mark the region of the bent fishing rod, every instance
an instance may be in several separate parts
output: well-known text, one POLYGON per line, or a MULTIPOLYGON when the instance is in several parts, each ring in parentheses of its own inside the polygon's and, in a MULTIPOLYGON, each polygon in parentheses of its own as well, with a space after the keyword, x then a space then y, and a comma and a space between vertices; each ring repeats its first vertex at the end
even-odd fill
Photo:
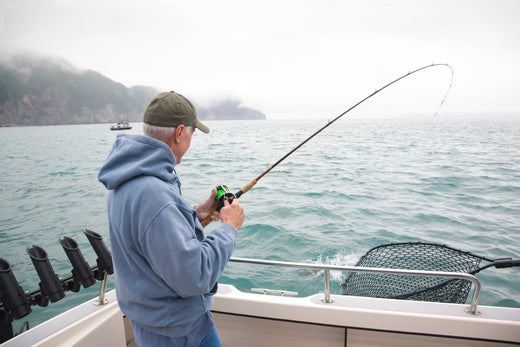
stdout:
MULTIPOLYGON (((258 176, 247 183, 236 193, 232 193, 226 185, 216 186, 217 192, 216 200, 218 201, 216 210, 219 211, 224 205, 224 201, 228 201, 230 203, 241 196, 252 188, 262 178, 274 168, 309 141, 325 129, 358 106, 382 91, 390 86, 407 77, 423 70, 435 67, 446 67, 450 69, 451 73, 451 80, 448 88, 433 117, 435 117, 444 103, 452 87, 454 72, 450 65, 446 63, 432 63, 434 64, 424 66, 409 72, 388 83, 356 103, 332 120, 319 129, 287 153, 263 172, 258 176)), ((207 217, 201 220, 203 228, 211 222, 211 212, 207 217)))

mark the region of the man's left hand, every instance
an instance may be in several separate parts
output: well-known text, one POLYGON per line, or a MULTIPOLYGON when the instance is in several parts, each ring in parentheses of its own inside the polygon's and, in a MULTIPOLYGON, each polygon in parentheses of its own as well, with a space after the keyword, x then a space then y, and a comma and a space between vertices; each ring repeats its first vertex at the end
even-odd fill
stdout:
POLYGON ((215 199, 217 195, 217 191, 214 187, 210 195, 206 200, 195 207, 199 220, 203 220, 204 219, 210 215, 212 220, 217 220, 219 219, 219 215, 216 211, 218 204, 217 206, 217 201, 215 199))

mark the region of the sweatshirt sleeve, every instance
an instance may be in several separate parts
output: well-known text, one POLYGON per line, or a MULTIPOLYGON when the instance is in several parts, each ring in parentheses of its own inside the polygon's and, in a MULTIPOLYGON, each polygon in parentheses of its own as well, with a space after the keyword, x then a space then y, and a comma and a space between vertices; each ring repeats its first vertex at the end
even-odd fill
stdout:
POLYGON ((194 219, 193 212, 171 203, 162 208, 147 227, 141 242, 143 252, 151 267, 161 279, 181 297, 186 297, 210 293, 216 284, 234 250, 237 231, 234 227, 227 223, 223 223, 220 227, 212 231, 202 240, 198 239, 195 232, 198 223, 194 219))

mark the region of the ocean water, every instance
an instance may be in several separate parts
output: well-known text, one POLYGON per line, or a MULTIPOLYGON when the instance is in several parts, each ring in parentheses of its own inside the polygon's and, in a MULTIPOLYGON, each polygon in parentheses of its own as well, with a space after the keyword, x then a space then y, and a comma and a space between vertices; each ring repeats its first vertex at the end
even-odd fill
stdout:
MULTIPOLYGON (((353 265, 369 248, 390 242, 417 241, 436 242, 491 258, 509 257, 520 259, 520 121, 451 121, 439 117, 423 120, 340 120, 294 153, 258 182, 240 201, 246 211, 246 221, 239 233, 234 256, 285 261, 353 265)), ((96 256, 83 233, 86 228, 98 232, 109 246, 106 207, 107 192, 97 180, 97 174, 119 132, 111 132, 107 124, 88 125, 0 128, 0 256, 11 264, 14 275, 25 291, 37 289, 39 280, 25 248, 35 245, 45 248, 55 272, 61 277, 70 276, 71 266, 58 241, 66 235, 75 239, 89 264, 95 266, 96 256)), ((191 147, 177 168, 185 199, 194 205, 205 199, 215 185, 226 184, 233 192, 260 174, 317 129, 327 123, 323 120, 295 120, 207 122, 212 131, 208 136, 196 131, 191 147)), ((255 287, 296 291, 303 297, 323 290, 323 276, 320 272, 230 263, 220 281, 248 292, 255 287)), ((477 275, 483 286, 479 304, 520 308, 520 267, 509 269, 486 269, 477 275)), ((33 307, 33 313, 12 325, 16 331, 26 319, 33 326, 97 295, 100 283, 76 293, 67 292, 65 298, 44 308, 33 307)), ((332 271, 331 290, 336 294, 346 274, 332 271)), ((136 123, 129 133, 141 133, 141 124, 136 123)), ((207 227, 208 231, 219 225, 213 222, 207 227)), ((111 280, 107 289, 114 288, 111 280)))

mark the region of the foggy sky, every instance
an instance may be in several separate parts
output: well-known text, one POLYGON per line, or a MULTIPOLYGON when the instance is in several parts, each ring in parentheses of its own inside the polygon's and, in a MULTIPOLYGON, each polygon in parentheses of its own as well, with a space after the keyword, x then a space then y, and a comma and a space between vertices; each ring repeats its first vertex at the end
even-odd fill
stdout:
MULTIPOLYGON (((70 0, 0 0, 0 52, 4 61, 9 55, 27 52, 63 58, 81 69, 92 69, 128 86, 149 85, 161 90, 175 90, 204 106, 221 97, 238 98, 246 106, 261 110, 270 118, 332 118, 383 85, 407 72, 432 63, 449 63, 455 71, 452 89, 439 115, 447 118, 466 115, 516 114, 520 119, 520 1, 513 0, 355 1, 337 0, 189 1, 147 0, 88 1, 70 0)), ((354 111, 352 117, 371 115, 382 117, 411 114, 429 117, 434 114, 450 83, 451 73, 447 68, 432 68, 415 75, 386 90, 354 111)))

